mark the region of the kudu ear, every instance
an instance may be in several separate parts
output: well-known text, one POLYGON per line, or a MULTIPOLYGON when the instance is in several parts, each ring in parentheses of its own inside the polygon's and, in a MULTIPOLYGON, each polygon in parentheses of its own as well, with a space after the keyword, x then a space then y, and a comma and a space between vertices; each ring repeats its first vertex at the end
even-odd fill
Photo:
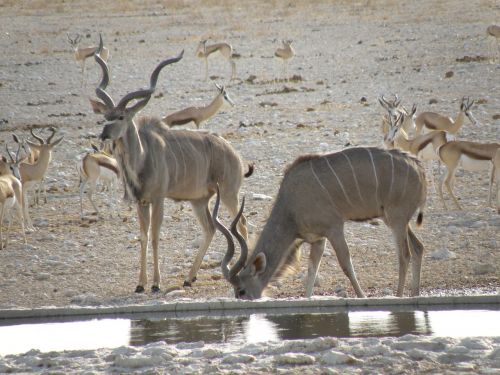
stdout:
POLYGON ((91 105, 94 112, 95 113, 104 115, 108 111, 108 107, 103 103, 102 102, 91 99, 89 99, 91 105))
POLYGON ((266 257, 264 253, 259 253, 253 261, 252 264, 252 270, 254 275, 257 275, 263 273, 266 269, 267 262, 266 257))

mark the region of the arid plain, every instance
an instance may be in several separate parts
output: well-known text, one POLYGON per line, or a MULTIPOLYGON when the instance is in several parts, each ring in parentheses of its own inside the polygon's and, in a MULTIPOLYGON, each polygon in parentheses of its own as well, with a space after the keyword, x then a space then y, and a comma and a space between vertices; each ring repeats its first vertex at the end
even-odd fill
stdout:
MULTIPOLYGON (((82 45, 97 44, 99 32, 110 50, 111 83, 108 90, 115 99, 147 85, 150 73, 161 59, 185 50, 184 59, 162 71, 155 96, 141 114, 161 117, 187 106, 207 104, 217 92, 213 83, 224 84, 236 105, 228 106, 200 127, 226 137, 246 162, 255 162, 255 174, 244 181, 241 194, 246 196, 251 238, 256 238, 266 221, 286 166, 302 153, 337 151, 352 145, 382 146, 380 127, 383 111, 376 98, 397 93, 406 107, 416 104, 419 112, 429 110, 456 117, 462 96, 476 101, 471 110, 478 122, 475 126, 466 120, 457 138, 482 142, 498 142, 500 135, 500 64, 490 63, 486 27, 495 22, 500 9, 497 1, 360 1, 245 1, 107 1, 3 1, 1 9, 0 62, 0 147, 13 146, 11 133, 28 137, 30 128, 48 136, 47 127, 55 126, 64 140, 54 151, 47 175, 48 203, 29 209, 37 230, 27 235, 28 246, 23 245, 18 223, 12 227, 9 246, 0 252, 0 308, 141 303, 155 300, 200 299, 231 296, 230 286, 222 277, 219 266, 226 244, 218 233, 206 256, 193 288, 182 288, 182 283, 192 263, 201 231, 188 205, 165 200, 165 216, 161 234, 162 292, 134 294, 138 279, 139 231, 135 210, 124 203, 112 204, 124 195, 121 186, 113 198, 106 194, 96 194, 101 216, 91 215, 91 204, 85 200, 86 218, 80 220, 77 165, 101 132, 103 119, 92 112, 89 100, 101 75, 93 59, 87 59, 83 88, 80 67, 67 40, 67 33, 83 35, 82 45), (229 82, 229 64, 219 56, 209 57, 209 81, 204 81, 204 65, 194 54, 199 39, 230 42, 234 48, 237 78, 229 82), (297 55, 289 62, 286 82, 280 62, 273 56, 282 39, 292 39, 297 55)), ((456 211, 448 197, 449 212, 444 209, 434 189, 430 185, 423 227, 415 231, 426 247, 421 284, 423 295, 498 293, 500 257, 500 215, 486 204, 490 172, 466 172, 458 170, 455 191, 464 209, 456 211)), ((391 235, 382 222, 347 224, 346 236, 360 284, 368 296, 393 295, 397 284, 397 258, 391 235)), ((323 259, 315 295, 355 296, 329 245, 323 259)), ((298 297, 304 294, 303 277, 306 273, 308 248, 304 247, 303 266, 297 274, 272 285, 268 294, 273 297, 298 297)))

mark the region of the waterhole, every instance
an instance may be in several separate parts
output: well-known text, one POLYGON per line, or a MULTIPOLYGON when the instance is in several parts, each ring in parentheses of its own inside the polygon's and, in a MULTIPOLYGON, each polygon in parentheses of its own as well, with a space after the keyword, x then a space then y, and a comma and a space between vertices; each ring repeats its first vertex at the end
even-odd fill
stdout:
POLYGON ((35 349, 43 352, 69 350, 85 350, 103 348, 113 348, 125 345, 140 346, 160 341, 170 344, 199 342, 210 343, 233 343, 238 344, 285 340, 296 340, 323 337, 395 337, 407 334, 450 337, 500 336, 500 307, 489 305, 484 307, 443 309, 435 310, 413 310, 395 309, 389 310, 303 309, 285 313, 282 309, 277 312, 256 313, 242 310, 223 314, 197 312, 194 316, 162 313, 122 315, 111 317, 78 320, 74 318, 0 320, 0 355, 17 354, 35 349))

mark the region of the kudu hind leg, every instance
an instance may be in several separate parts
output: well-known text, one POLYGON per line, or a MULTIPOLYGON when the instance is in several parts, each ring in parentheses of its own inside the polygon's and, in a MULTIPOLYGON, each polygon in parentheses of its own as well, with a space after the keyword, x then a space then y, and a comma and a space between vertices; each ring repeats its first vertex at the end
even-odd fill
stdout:
POLYGON ((343 226, 339 229, 334 231, 328 235, 328 239, 333 247, 335 252, 337 256, 338 261, 344 273, 350 281, 354 289, 357 296, 361 298, 366 297, 359 285, 357 278, 355 274, 350 255, 349 251, 344 235, 343 230, 343 226))
POLYGON ((412 274, 411 296, 418 296, 420 293, 420 286, 421 272, 422 260, 424 251, 424 247, 422 243, 416 236, 413 232, 409 226, 408 229, 408 239, 410 247, 411 254, 412 274))
POLYGON ((208 206, 208 199, 204 199, 197 201, 191 201, 192 206, 195 214, 203 230, 203 240, 200 246, 194 262, 187 278, 184 282, 184 286, 191 286, 194 281, 196 281, 196 277, 206 252, 212 240, 215 233, 215 229, 208 206))
POLYGON ((409 229, 408 224, 403 225, 399 224, 401 221, 394 220, 393 222, 398 224, 394 224, 391 227, 393 234, 397 250, 399 265, 399 273, 398 286, 396 294, 398 297, 402 297, 403 295, 406 277, 407 272, 411 257, 409 245, 408 241, 409 229))

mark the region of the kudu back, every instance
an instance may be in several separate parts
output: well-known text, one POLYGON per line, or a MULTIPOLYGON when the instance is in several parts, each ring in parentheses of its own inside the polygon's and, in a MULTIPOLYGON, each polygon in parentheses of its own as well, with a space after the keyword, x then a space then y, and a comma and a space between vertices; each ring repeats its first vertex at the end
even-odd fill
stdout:
POLYGON ((233 285, 236 298, 249 299, 260 298, 268 284, 274 279, 281 276, 298 261, 301 241, 311 243, 306 292, 306 297, 311 296, 320 261, 328 238, 335 251, 341 268, 349 279, 358 297, 365 296, 356 278, 347 244, 344 237, 344 222, 349 221, 362 221, 381 217, 391 230, 395 240, 399 262, 399 279, 397 295, 403 296, 406 274, 411 258, 412 262, 412 295, 419 295, 421 265, 424 247, 408 225, 412 217, 419 209, 417 224, 422 222, 427 189, 424 169, 417 159, 401 151, 359 147, 329 154, 301 156, 287 168, 272 210, 253 251, 249 254, 245 239, 239 235, 233 222, 231 230, 242 247, 240 259, 230 270, 228 264, 234 252, 234 242, 230 233, 217 219, 217 204, 212 215, 217 227, 228 239, 228 251, 222 265, 224 276, 233 285))

